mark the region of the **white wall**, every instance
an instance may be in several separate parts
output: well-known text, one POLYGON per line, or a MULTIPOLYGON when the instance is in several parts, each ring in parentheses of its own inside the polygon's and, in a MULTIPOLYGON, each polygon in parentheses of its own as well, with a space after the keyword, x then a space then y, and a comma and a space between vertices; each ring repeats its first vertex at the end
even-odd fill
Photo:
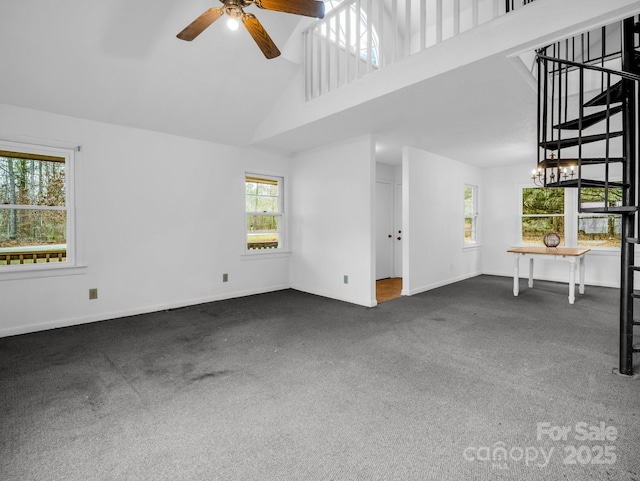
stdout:
POLYGON ((292 190, 291 199, 292 223, 291 287, 302 291, 342 300, 366 306, 376 305, 374 274, 375 270, 374 229, 375 182, 374 143, 370 135, 296 155, 292 162, 292 190), (348 285, 343 282, 343 275, 349 275, 348 285))
MULTIPOLYGON (((464 184, 476 185, 481 193, 484 188, 480 169, 466 164, 431 153, 409 147, 404 147, 402 168, 403 184, 403 295, 411 295, 481 274, 482 269, 480 245, 470 248, 464 246, 464 184)), ((483 213, 485 209, 480 200, 479 244, 484 242, 483 233, 483 213)))
MULTIPOLYGON (((519 245, 520 227, 520 187, 528 185, 535 160, 528 163, 483 170, 483 182, 484 188, 481 194, 483 205, 483 273, 506 276, 513 276, 513 256, 505 252, 510 248, 519 245)), ((586 274, 585 283, 599 286, 618 287, 620 278, 620 256, 618 251, 592 249, 586 256, 586 274)), ((569 269, 567 264, 551 261, 536 261, 534 278, 563 282, 568 282, 569 269)), ((520 263, 520 277, 528 277, 528 263, 520 263)))
POLYGON ((289 257, 243 261, 244 235, 244 169, 267 170, 287 175, 289 168, 289 159, 259 152, 7 106, 0 104, 0 139, 52 142, 83 146, 76 158, 77 212, 77 230, 86 265, 85 273, 79 275, 17 280, 7 280, 0 269, 0 336, 93 321, 285 288, 289 287, 289 257), (99 299, 89 301, 88 288, 99 288, 99 299), (222 283, 222 273, 229 273, 229 282, 222 283))

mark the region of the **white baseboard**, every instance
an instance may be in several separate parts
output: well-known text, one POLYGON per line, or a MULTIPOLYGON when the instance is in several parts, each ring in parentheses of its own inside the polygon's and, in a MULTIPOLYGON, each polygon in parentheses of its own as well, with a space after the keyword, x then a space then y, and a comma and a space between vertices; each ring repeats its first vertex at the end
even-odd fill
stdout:
POLYGON ((471 278, 476 277, 482 274, 481 272, 476 272, 467 274, 453 278, 441 281, 409 290, 403 289, 402 291, 402 295, 409 296, 417 294, 431 290, 437 288, 471 278))
POLYGON ((290 285, 278 285, 269 287, 234 292, 203 297, 163 304, 159 304, 116 311, 110 311, 88 316, 83 316, 75 318, 63 319, 42 323, 14 326, 0 329, 0 337, 4 337, 23 334, 51 329, 83 324, 161 311, 197 305, 212 302, 278 291, 290 288, 290 285))
POLYGON ((292 284, 291 289, 310 294, 316 295, 327 298, 341 301, 366 307, 374 307, 377 305, 377 301, 374 299, 366 301, 361 300, 352 298, 347 296, 342 296, 316 289, 303 288, 292 284))

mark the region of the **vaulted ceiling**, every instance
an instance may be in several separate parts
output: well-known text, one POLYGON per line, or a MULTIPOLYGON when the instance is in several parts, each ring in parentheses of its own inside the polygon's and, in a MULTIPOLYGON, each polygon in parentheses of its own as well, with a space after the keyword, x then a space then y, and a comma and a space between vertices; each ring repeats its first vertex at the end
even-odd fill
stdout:
MULTIPOLYGON (((215 0, 109 0, 97 1, 75 0, 11 0, 0 4, 0 62, 3 72, 0 76, 0 102, 78 117, 236 145, 247 145, 255 128, 289 82, 297 67, 285 57, 267 61, 245 30, 231 31, 221 22, 212 26, 193 42, 183 42, 175 35, 205 10, 220 3, 215 0)), ((282 47, 302 17, 260 10, 255 12, 276 43, 282 47)))
MULTIPOLYGON (((479 165, 503 165, 535 156, 535 92, 505 55, 495 55, 350 108, 256 141, 255 133, 274 110, 286 89, 293 88, 299 70, 300 28, 313 20, 298 16, 261 10, 252 5, 247 10, 256 14, 284 55, 267 61, 245 30, 232 31, 219 21, 192 42, 177 40, 176 34, 208 8, 219 5, 218 0, 99 0, 6 0, 0 3, 0 103, 238 146, 255 146, 289 153, 365 133, 374 133, 379 139, 380 161, 398 161, 400 145, 406 144, 479 165)), ((539 0, 539 5, 552 4, 552 0, 539 0)))

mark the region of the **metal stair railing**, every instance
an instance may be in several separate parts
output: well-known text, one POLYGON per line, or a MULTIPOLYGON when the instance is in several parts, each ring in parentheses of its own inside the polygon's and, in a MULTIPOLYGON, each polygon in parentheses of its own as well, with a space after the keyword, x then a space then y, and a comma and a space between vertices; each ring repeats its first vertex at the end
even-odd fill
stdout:
MULTIPOLYGON (((637 93, 640 83, 640 23, 633 17, 622 21, 618 28, 621 40, 618 54, 607 51, 606 45, 602 47, 598 65, 578 62, 574 59, 554 57, 561 51, 561 42, 537 51, 538 77, 538 177, 545 187, 578 188, 578 211, 621 215, 620 342, 619 366, 613 372, 625 376, 633 376, 633 353, 640 352, 640 345, 633 345, 634 329, 640 322, 633 319, 633 300, 640 297, 640 291, 634 291, 634 274, 640 270, 634 261, 634 246, 640 243, 640 238, 634 236, 635 222, 640 220, 637 214, 638 157, 637 148, 640 135, 636 121, 638 108, 637 93), (583 187, 604 189, 602 206, 584 208, 581 197, 583 187), (621 70, 610 69, 604 65, 616 55, 621 58, 621 70), (577 135, 565 136, 566 130, 577 131, 577 135), (620 199, 614 203, 610 201, 612 192, 620 199), (596 178, 585 178, 586 173, 592 174, 597 170, 596 178), (600 109, 585 115, 586 108, 600 109), (591 92, 591 98, 585 102, 586 92, 591 92), (586 80, 587 72, 590 76, 588 86, 586 80), (619 178, 611 181, 612 176, 619 178)), ((607 27, 602 27, 602 42, 607 38, 607 27)))

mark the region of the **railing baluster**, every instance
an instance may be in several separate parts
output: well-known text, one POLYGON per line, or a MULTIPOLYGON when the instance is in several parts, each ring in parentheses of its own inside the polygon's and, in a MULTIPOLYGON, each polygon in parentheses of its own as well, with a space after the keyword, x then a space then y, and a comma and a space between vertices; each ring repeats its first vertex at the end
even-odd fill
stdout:
POLYGON ((420 51, 426 48, 426 29, 427 31, 426 24, 426 0, 420 0, 420 44, 419 51, 420 51))
MULTIPOLYGON (((372 44, 373 36, 372 38, 373 31, 372 33, 372 28, 367 28, 367 40, 366 44, 367 52, 367 73, 371 73, 372 69, 372 44)), ((367 0, 367 5, 366 10, 367 14, 367 18, 370 22, 373 18, 372 11, 372 0, 367 0)), ((368 26, 371 26, 368 21, 368 26)))
POLYGON ((411 6, 412 0, 405 0, 405 44, 404 53, 405 51, 404 57, 409 57, 411 54, 411 6))
POLYGON ((345 22, 346 26, 345 33, 345 57, 346 67, 345 76, 347 82, 351 82, 351 73, 353 69, 351 65, 351 34, 351 6, 345 8, 345 22))
POLYGON ((384 2, 378 0, 378 15, 375 23, 374 24, 378 33, 378 39, 377 64, 378 68, 382 68, 386 63, 385 47, 385 43, 383 35, 384 31, 384 19, 385 17, 384 2))
POLYGON ((340 87, 341 83, 340 79, 341 75, 340 68, 341 63, 340 60, 340 54, 339 37, 341 29, 341 24, 340 19, 342 15, 338 14, 334 16, 334 22, 336 37, 334 41, 334 52, 335 74, 335 86, 336 88, 340 87))
POLYGON ((310 101, 309 92, 309 82, 311 75, 309 71, 309 64, 308 41, 308 31, 303 32, 303 33, 303 41, 304 63, 303 61, 304 69, 304 76, 305 74, 304 83, 304 93, 305 101, 310 101))
POLYGON ((472 24, 471 28, 474 28, 478 26, 479 16, 479 6, 478 4, 479 0, 472 0, 472 24))
MULTIPOLYGON (((326 75, 326 81, 327 87, 326 91, 327 93, 331 90, 332 86, 332 78, 331 59, 332 43, 329 31, 324 40, 325 46, 325 53, 326 75)), ((332 26, 330 21, 327 26, 328 30, 332 26)))
POLYGON ((361 31, 361 0, 356 0, 355 3, 356 7, 355 12, 355 24, 356 28, 355 51, 355 73, 356 79, 360 77, 360 73, 361 69, 360 66, 361 62, 360 55, 361 31))
POLYGON ((454 0, 453 7, 453 36, 457 36, 460 32, 460 0, 454 0))
MULTIPOLYGON (((454 36, 504 14, 503 8, 507 11, 520 8, 521 2, 510 3, 502 0, 446 0, 419 0, 418 5, 413 5, 413 0, 405 0, 403 5, 398 4, 399 0, 391 0, 390 10, 386 10, 383 2, 379 0, 375 5, 373 0, 346 0, 323 19, 314 24, 303 32, 304 72, 305 77, 303 85, 304 98, 308 101, 398 60, 411 55, 454 36), (412 30, 412 15, 418 14, 419 33, 412 30), (434 25, 434 32, 429 22, 434 25)), ((588 40, 581 53, 584 57, 590 57, 588 40)), ((575 41, 573 48, 575 57, 575 41)))
POLYGON ((397 0, 392 0, 391 11, 391 19, 392 39, 393 47, 391 51, 392 53, 392 63, 395 63, 397 59, 398 27, 397 26, 398 9, 397 0))
POLYGON ((442 42, 442 38, 443 34, 442 30, 443 26, 443 15, 442 0, 436 0, 436 44, 442 42))
POLYGON ((317 79, 317 96, 320 96, 322 93, 322 82, 321 61, 321 47, 322 45, 320 39, 320 30, 319 28, 315 30, 314 41, 316 49, 316 59, 317 79))

